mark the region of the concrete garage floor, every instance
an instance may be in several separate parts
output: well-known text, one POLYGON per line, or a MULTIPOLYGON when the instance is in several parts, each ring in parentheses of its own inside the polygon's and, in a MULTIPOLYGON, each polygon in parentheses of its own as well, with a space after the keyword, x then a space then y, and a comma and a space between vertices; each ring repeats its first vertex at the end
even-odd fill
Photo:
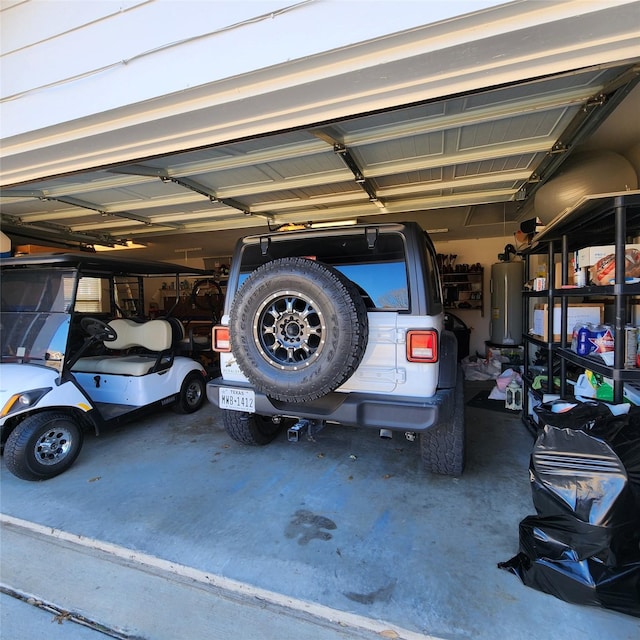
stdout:
MULTIPOLYGON (((640 620, 604 609, 569 604, 520 584, 519 579, 495 566, 518 552, 518 522, 533 511, 527 471, 532 438, 517 417, 494 411, 467 408, 468 467, 462 479, 429 476, 421 470, 417 446, 397 435, 391 440, 380 440, 375 432, 329 426, 312 442, 287 443, 285 433, 266 448, 248 448, 231 441, 224 432, 218 410, 209 405, 192 417, 161 413, 129 427, 87 439, 78 460, 66 474, 42 483, 21 482, 1 466, 2 638, 98 638, 198 639, 202 638, 326 640, 353 638, 477 638, 593 640, 602 638, 633 639, 640 637, 640 620), (11 596, 32 596, 53 606, 44 611, 11 596), (73 622, 97 623, 99 630, 73 622)), ((466 383, 467 398, 475 394, 483 383, 466 383)))

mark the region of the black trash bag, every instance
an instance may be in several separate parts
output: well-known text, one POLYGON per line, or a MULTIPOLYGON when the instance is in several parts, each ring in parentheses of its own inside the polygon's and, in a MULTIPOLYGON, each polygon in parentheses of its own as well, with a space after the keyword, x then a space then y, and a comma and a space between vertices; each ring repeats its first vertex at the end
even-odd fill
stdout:
POLYGON ((553 561, 564 561, 571 559, 580 562, 590 558, 609 567, 616 567, 637 556, 638 534, 633 524, 625 527, 596 526, 584 523, 568 514, 563 515, 539 516, 529 516, 520 522, 520 551, 524 551, 531 558, 541 557, 553 561))
POLYGON ((499 566, 518 575, 526 585, 573 603, 602 606, 640 617, 640 409, 633 407, 628 415, 614 416, 605 403, 589 402, 580 404, 566 413, 554 413, 548 404, 536 407, 542 430, 534 446, 529 467, 533 501, 538 515, 526 517, 520 524, 520 546, 518 555, 499 566))
POLYGON ((531 455, 530 474, 533 501, 537 514, 547 518, 555 516, 563 520, 562 525, 554 528, 554 537, 574 548, 581 559, 592 556, 610 566, 614 566, 635 551, 640 537, 640 484, 638 480, 640 472, 640 424, 637 413, 620 416, 613 416, 607 406, 601 403, 585 403, 564 414, 554 414, 543 407, 539 413, 544 428, 531 455))
POLYGON ((521 552, 507 562, 497 564, 500 568, 508 570, 518 576, 525 585, 573 604, 598 606, 640 618, 640 562, 626 564, 619 567, 608 567, 592 559, 587 559, 580 561, 569 558, 563 561, 552 561, 542 557, 530 557, 526 552, 521 552))

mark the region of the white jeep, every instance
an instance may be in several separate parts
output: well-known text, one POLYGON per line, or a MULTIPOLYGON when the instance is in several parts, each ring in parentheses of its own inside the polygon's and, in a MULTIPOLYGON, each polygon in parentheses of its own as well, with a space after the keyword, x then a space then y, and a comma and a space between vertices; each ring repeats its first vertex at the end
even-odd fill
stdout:
POLYGON ((415 223, 361 225, 345 228, 276 232, 244 238, 237 245, 232 262, 222 323, 213 329, 214 349, 220 352, 221 376, 207 383, 207 398, 223 411, 225 429, 234 440, 258 446, 272 441, 286 423, 289 440, 296 441, 303 430, 316 434, 327 422, 380 429, 383 435, 399 430, 411 441, 419 434, 422 459, 429 472, 458 476, 464 469, 464 413, 462 376, 457 363, 456 335, 445 329, 442 294, 434 247, 428 235, 415 223))

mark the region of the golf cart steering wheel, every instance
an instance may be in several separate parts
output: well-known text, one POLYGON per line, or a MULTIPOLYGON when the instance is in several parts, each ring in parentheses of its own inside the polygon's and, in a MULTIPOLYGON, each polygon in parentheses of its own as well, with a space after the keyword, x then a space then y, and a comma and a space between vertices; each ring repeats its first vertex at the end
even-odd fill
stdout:
POLYGON ((117 333, 112 327, 101 320, 97 318, 85 317, 81 319, 81 328, 92 337, 93 337, 105 342, 114 342, 117 338, 117 333))

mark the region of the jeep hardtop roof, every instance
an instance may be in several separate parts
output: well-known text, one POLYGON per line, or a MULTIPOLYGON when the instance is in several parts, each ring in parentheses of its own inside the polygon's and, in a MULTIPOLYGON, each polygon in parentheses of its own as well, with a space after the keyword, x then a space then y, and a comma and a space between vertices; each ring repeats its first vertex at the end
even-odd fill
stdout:
POLYGON ((380 223, 360 223, 353 225, 329 227, 312 227, 303 229, 291 230, 272 230, 266 233, 255 234, 247 236, 241 239, 242 244, 249 244, 259 242, 264 238, 275 239, 276 241, 292 239, 297 237, 302 239, 306 237, 314 237, 320 235, 330 237, 335 236, 354 235, 366 233, 366 229, 378 230, 382 232, 404 232, 424 234, 425 233, 418 223, 412 222, 388 223, 382 222, 380 223))
MULTIPOLYGON (((349 226, 313 228, 291 231, 275 231, 247 236, 238 241, 231 263, 229 282, 233 292, 238 282, 242 282, 241 274, 246 275, 270 260, 294 256, 316 259, 332 266, 342 266, 373 263, 381 265, 394 263, 403 270, 402 282, 408 283, 411 311, 412 315, 435 315, 443 311, 434 247, 431 239, 417 222, 383 223, 363 223, 349 226), (426 254, 425 245, 429 247, 430 259, 426 254)), ((225 300, 225 314, 230 312, 232 298, 228 291, 225 300)), ((398 311, 404 313, 410 312, 403 306, 398 311)))

